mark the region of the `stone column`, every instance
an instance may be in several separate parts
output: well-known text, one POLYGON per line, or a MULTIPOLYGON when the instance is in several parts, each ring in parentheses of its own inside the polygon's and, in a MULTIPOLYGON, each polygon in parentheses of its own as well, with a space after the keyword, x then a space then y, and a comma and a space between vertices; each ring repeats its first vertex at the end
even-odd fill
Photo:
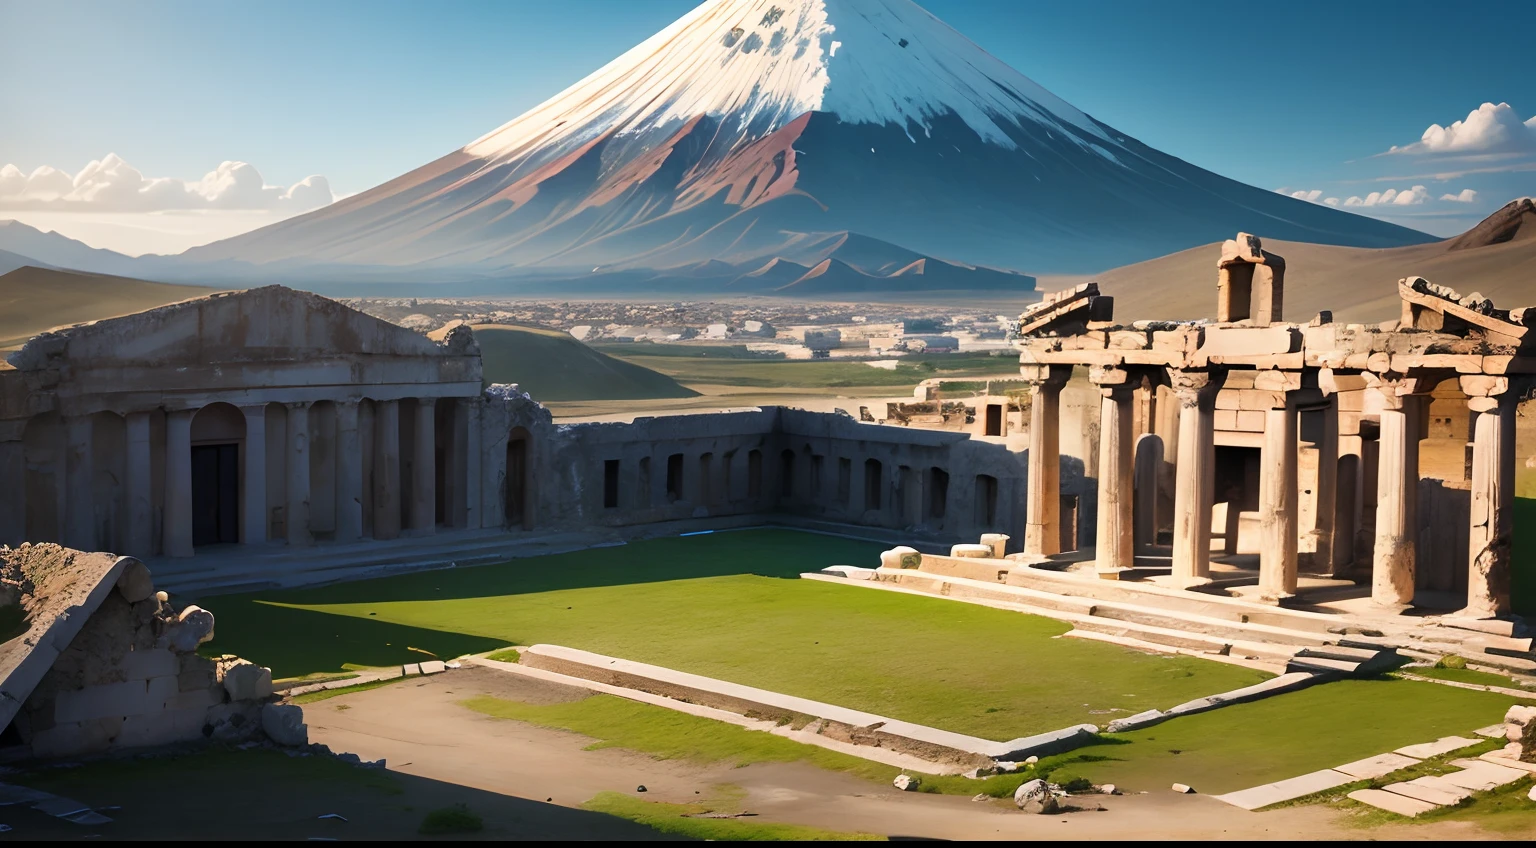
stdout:
POLYGON ((153 555, 153 537, 151 524, 153 512, 150 431, 150 412, 136 411, 125 415, 126 448, 124 485, 126 500, 126 522, 124 530, 125 554, 141 558, 153 555))
POLYGON ((1099 386, 1102 395, 1096 548, 1096 570, 1101 578, 1117 579, 1120 572, 1134 567, 1133 522, 1132 388, 1128 383, 1128 374, 1122 370, 1094 368, 1090 379, 1099 386))
POLYGON ((362 537, 362 461, 358 422, 359 404, 355 399, 335 402, 336 453, 335 472, 335 542, 352 542, 362 537))
POLYGON ((1469 407, 1476 417, 1473 426, 1473 457, 1472 461, 1467 606, 1461 615, 1479 619, 1502 617, 1511 611, 1511 546, 1515 445, 1515 413, 1518 396, 1507 392, 1477 396, 1474 392, 1507 389, 1507 378, 1462 377, 1461 381, 1469 396, 1469 407))
POLYGON ((1327 397, 1327 405, 1318 413, 1322 415, 1322 426, 1317 447, 1318 470, 1315 495, 1314 524, 1315 544, 1313 548, 1315 567, 1337 577, 1350 557, 1335 548, 1343 547, 1336 542, 1336 522, 1337 486, 1339 459, 1339 406, 1337 393, 1327 397))
POLYGON ((436 519, 435 474, 435 398, 420 398, 416 400, 415 413, 414 454, 412 483, 411 530, 417 535, 429 535, 435 533, 436 519))
POLYGON ((1071 368, 1059 366, 1023 366, 1021 370, 1032 383, 1029 434, 1028 479, 1025 538, 1023 544, 1023 553, 1035 556, 1046 556, 1060 552, 1060 453, 1059 449, 1060 407, 1060 393, 1070 376, 1071 368))
POLYGON ((1209 583, 1211 528, 1214 499, 1214 400, 1221 382, 1208 374, 1170 371, 1172 387, 1179 404, 1172 556, 1172 576, 1177 584, 1187 587, 1209 583))
POLYGON ((1376 388, 1382 399, 1378 445, 1378 476, 1374 555, 1372 571, 1372 599, 1377 605, 1400 611, 1411 606, 1416 584, 1416 528, 1413 518, 1416 511, 1418 474, 1417 461, 1416 402, 1412 396, 1398 396, 1393 385, 1376 388))
POLYGON ((1159 487, 1159 473, 1164 460, 1164 447, 1161 437, 1154 433, 1147 432, 1136 436, 1133 454, 1134 504, 1134 517, 1133 540, 1137 550, 1154 547, 1157 541, 1159 487))
POLYGON ((93 423, 89 414, 64 418, 66 443, 65 454, 65 512, 62 522, 61 541, 65 546, 84 551, 94 551, 98 547, 95 539, 94 500, 92 489, 93 467, 93 423))
POLYGON ((307 546, 313 543, 310 527, 310 463, 309 402, 287 402, 285 527, 287 541, 290 546, 307 546))
POLYGON ((165 413, 165 462, 163 524, 163 554, 169 557, 188 557, 193 556, 192 513, 191 424, 196 410, 172 410, 165 413))
POLYGON ((241 498, 241 539, 243 544, 259 544, 267 541, 269 532, 267 466, 266 403, 241 406, 245 422, 245 437, 243 456, 244 465, 241 498))
POLYGON ((0 545, 17 546, 26 539, 26 471, 24 437, 26 420, 0 422, 0 493, 5 493, 0 499, 0 545))
POLYGON ((1297 589, 1298 525, 1298 481, 1297 460, 1298 442, 1297 411, 1292 403, 1284 401, 1281 406, 1266 410, 1264 437, 1261 456, 1259 518, 1261 547, 1259 588, 1261 597, 1267 600, 1280 600, 1294 595, 1297 589))
POLYGON ((462 471, 465 483, 465 506, 466 526, 473 529, 482 526, 482 414, 482 400, 478 397, 460 400, 466 416, 465 447, 466 464, 462 471))
POLYGON ((392 540, 400 536, 402 512, 400 497, 401 479, 400 452, 399 400, 388 400, 375 402, 375 426, 373 478, 374 538, 382 540, 392 540))

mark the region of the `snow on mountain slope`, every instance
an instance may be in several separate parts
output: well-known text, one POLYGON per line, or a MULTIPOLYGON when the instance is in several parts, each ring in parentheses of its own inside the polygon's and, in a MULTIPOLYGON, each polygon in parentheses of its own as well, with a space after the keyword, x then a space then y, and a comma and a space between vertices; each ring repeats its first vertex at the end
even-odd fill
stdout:
MULTIPOLYGON (((832 258, 881 280, 925 257, 950 261, 938 274, 906 274, 900 284, 987 288, 1030 285, 974 266, 1088 273, 1250 231, 1270 237, 1379 248, 1425 241, 1422 233, 1237 183, 1147 147, 1057 98, 907 0, 712 0, 531 111, 435 162, 317 211, 185 253, 184 261, 331 267, 339 276, 367 266, 405 274, 554 279, 603 273, 611 279, 663 279, 670 269, 694 269, 716 260, 748 273, 780 258, 811 269, 832 258)), ((822 282, 856 276, 838 271, 822 282)))

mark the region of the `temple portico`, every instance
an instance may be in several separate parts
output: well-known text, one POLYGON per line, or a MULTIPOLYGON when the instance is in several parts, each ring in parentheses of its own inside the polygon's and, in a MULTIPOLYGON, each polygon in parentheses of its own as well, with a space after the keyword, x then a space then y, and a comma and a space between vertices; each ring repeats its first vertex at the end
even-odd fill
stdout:
POLYGON ((1513 499, 1515 410, 1536 370, 1536 351, 1526 354, 1528 323, 1536 326, 1536 310, 1507 311, 1413 277, 1398 283, 1404 318, 1379 324, 1337 324, 1327 312, 1304 324, 1282 322, 1284 262, 1248 235, 1226 244, 1218 267, 1219 321, 1114 323, 1111 303, 1092 282, 1050 296, 1021 315, 1021 375, 1032 387, 1028 492, 1046 502, 1028 505, 1030 535, 1019 560, 1035 565, 1091 559, 1096 577, 1203 590, 1215 581, 1253 600, 1291 604, 1306 583, 1333 586, 1354 578, 1377 613, 1395 613, 1426 603, 1480 620, 1510 613, 1510 524, 1513 499), (1097 469, 1097 530, 1091 551, 1071 556, 1052 550, 1052 495, 1062 459, 1059 446, 1061 394, 1071 368, 1088 383, 1077 391, 1099 394, 1097 469), (1171 444, 1162 461, 1172 464, 1172 516, 1143 515, 1159 501, 1154 463, 1132 465, 1131 444, 1140 431, 1171 444), (1466 421, 1466 474, 1458 461, 1456 421, 1466 421), (1132 404, 1143 399, 1154 407, 1132 426, 1132 404))

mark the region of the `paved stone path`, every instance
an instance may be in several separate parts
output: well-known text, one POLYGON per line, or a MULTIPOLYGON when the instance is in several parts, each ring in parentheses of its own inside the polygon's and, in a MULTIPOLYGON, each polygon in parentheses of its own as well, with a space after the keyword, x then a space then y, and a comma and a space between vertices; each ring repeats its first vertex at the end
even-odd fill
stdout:
MULTIPOLYGON (((1502 749, 1483 754, 1479 759, 1458 759, 1451 762, 1461 770, 1443 775, 1427 776, 1387 785, 1379 789, 1362 789, 1349 793, 1348 797, 1361 803, 1411 818, 1436 808, 1458 803, 1476 791, 1487 791, 1536 773, 1536 763, 1525 763, 1508 758, 1502 749)), ((1430 742, 1412 745, 1359 761, 1215 797, 1240 808, 1253 810, 1302 797, 1360 780, 1378 778, 1417 764, 1424 759, 1440 756, 1480 744, 1480 739, 1450 736, 1430 742)), ((1479 729, 1476 735, 1492 738, 1503 735, 1503 725, 1479 729)))

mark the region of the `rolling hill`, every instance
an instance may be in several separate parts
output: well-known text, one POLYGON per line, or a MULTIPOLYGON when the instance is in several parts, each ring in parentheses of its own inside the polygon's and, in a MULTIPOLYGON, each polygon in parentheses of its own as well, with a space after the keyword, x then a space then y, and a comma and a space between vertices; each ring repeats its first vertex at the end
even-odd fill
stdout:
POLYGON ((606 355, 576 340, 566 333, 531 327, 500 325, 476 325, 473 329, 482 352, 483 376, 487 383, 515 383, 539 401, 640 400, 695 397, 699 394, 659 372, 606 355))
POLYGON ((30 266, 25 266, 0 275, 0 351, 18 348, 33 336, 54 328, 130 314, 180 301, 212 294, 221 289, 151 282, 130 278, 30 266))
MULTIPOLYGON (((1536 201, 1526 198, 1511 202, 1459 237, 1429 244, 1375 250, 1287 241, 1262 237, 1265 249, 1287 260, 1283 314, 1288 321, 1305 321, 1324 308, 1332 311, 1335 320, 1363 322, 1396 319, 1400 311, 1396 282, 1415 275, 1468 294, 1478 291, 1504 308, 1536 304, 1536 201)), ((1179 320, 1214 318, 1216 302, 1215 287, 1220 243, 1212 243, 1081 279, 1095 279, 1104 293, 1115 298, 1115 319, 1122 322, 1146 319, 1179 320)), ((1057 288, 1075 280, 1044 278, 1041 288, 1057 288)))

